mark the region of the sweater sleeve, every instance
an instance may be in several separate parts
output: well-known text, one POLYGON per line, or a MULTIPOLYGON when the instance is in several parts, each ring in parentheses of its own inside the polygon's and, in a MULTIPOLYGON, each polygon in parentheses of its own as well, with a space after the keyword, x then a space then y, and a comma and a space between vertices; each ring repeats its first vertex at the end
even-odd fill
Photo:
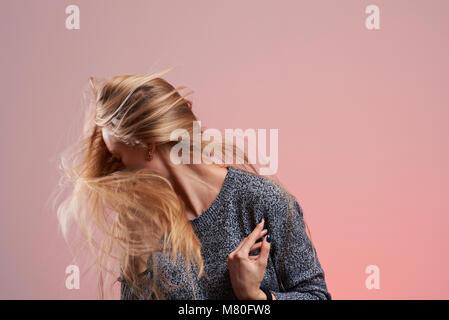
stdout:
MULTIPOLYGON (((121 284, 120 296, 120 300, 142 300, 145 299, 137 294, 136 293, 134 287, 129 284, 123 276, 121 271, 121 274, 118 280, 121 284)), ((151 296, 154 300, 154 296, 149 288, 140 284, 139 287, 143 289, 145 293, 146 297, 147 297, 151 296)), ((150 277, 152 275, 151 274, 148 269, 141 274, 144 274, 146 278, 150 277)))
POLYGON ((122 279, 118 281, 122 282, 121 283, 120 300, 138 300, 138 298, 134 293, 127 281, 124 279, 122 279))
POLYGON ((271 245, 270 254, 275 267, 278 278, 282 283, 285 289, 284 291, 280 285, 281 291, 271 291, 278 300, 332 300, 331 294, 328 292, 325 280, 325 275, 319 262, 316 250, 313 248, 310 240, 306 233, 303 216, 302 208, 294 197, 290 195, 292 205, 292 209, 289 214, 285 191, 281 194, 273 188, 269 195, 265 197, 265 211, 266 227, 271 237, 271 245))

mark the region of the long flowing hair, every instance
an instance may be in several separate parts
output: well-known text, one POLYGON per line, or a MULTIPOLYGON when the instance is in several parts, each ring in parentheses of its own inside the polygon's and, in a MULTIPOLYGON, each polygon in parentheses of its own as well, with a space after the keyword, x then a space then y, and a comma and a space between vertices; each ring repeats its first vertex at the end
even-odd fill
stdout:
MULTIPOLYGON (((149 263, 157 252, 167 253, 173 260, 182 255, 190 279, 196 274, 197 279, 204 274, 204 265, 201 253, 201 244, 185 214, 185 205, 167 179, 147 169, 129 170, 109 152, 102 137, 102 128, 106 128, 120 141, 130 146, 147 146, 151 144, 173 146, 179 142, 171 140, 171 132, 176 129, 184 129, 193 140, 192 122, 198 121, 192 110, 192 102, 188 99, 180 93, 184 86, 175 88, 160 76, 175 68, 171 67, 159 73, 145 74, 126 74, 115 76, 105 81, 98 81, 92 77, 89 78, 89 97, 85 113, 82 133, 78 140, 66 149, 61 156, 60 167, 63 173, 59 186, 61 195, 63 187, 71 187, 69 195, 58 205, 57 214, 61 230, 69 244, 69 231, 71 223, 75 223, 99 268, 99 280, 100 298, 104 297, 104 276, 126 282, 131 285, 140 299, 164 299, 164 291, 155 280, 159 275, 156 264, 149 263), (153 277, 145 277, 145 273, 138 273, 138 265, 147 265, 153 277), (120 278, 114 268, 116 264, 120 266, 120 278), (152 295, 146 295, 145 287, 149 288, 152 295)), ((235 160, 231 166, 259 176, 257 166, 249 162, 247 154, 232 143, 225 141, 211 141, 207 146, 217 144, 219 152, 210 158, 213 165, 226 166, 224 156, 230 151, 235 160)), ((293 217, 291 197, 275 175, 266 176, 280 192, 288 203, 291 226, 293 217)), ((189 145, 192 153, 196 145, 191 139, 189 145)), ((201 155, 205 145, 201 143, 201 155)))

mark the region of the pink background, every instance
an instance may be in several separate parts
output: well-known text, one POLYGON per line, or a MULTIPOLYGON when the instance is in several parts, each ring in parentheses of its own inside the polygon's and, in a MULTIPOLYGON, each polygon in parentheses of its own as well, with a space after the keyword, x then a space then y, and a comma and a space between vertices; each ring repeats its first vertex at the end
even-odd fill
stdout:
POLYGON ((304 1, 105 1, 23 1, 3 0, 0 10, 2 129, 0 242, 1 246, 0 299, 96 299, 95 276, 86 274, 81 280, 81 290, 65 289, 65 269, 73 260, 57 228, 56 213, 49 204, 58 180, 57 163, 59 152, 78 135, 82 112, 81 95, 89 76, 106 77, 123 73, 146 73, 180 65, 164 77, 176 86, 185 85, 196 92, 191 96, 196 111, 204 126, 218 128, 279 128, 279 177, 302 205, 333 299, 449 299, 449 267, 449 148, 449 89, 449 1, 400 0, 304 1), (81 12, 81 29, 72 31, 65 29, 65 7, 77 3, 81 12), (371 4, 380 6, 380 31, 370 31, 365 28, 365 7, 371 4), (380 267, 380 290, 367 290, 365 268, 372 264, 380 267))

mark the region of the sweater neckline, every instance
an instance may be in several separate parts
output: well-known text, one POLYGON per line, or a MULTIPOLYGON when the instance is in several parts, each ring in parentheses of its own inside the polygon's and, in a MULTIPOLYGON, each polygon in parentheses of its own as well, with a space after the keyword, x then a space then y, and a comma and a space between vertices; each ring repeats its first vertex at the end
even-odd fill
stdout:
POLYGON ((194 225, 197 225, 206 222, 210 222, 215 220, 216 216, 219 211, 219 209, 223 202, 223 199, 232 187, 232 179, 236 169, 230 165, 227 169, 228 171, 226 175, 221 188, 217 196, 209 207, 202 213, 198 216, 188 221, 194 225))

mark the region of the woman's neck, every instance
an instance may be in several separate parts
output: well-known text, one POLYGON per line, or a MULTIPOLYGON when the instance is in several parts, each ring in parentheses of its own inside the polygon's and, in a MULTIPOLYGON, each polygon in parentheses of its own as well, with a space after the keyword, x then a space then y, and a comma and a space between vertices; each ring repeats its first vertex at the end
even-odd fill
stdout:
POLYGON ((188 219, 191 220, 199 216, 210 207, 210 206, 217 197, 223 184, 228 171, 227 168, 212 164, 188 164, 172 165, 174 164, 167 166, 168 175, 169 173, 168 179, 172 184, 175 190, 175 191, 185 204, 185 212, 188 219))

